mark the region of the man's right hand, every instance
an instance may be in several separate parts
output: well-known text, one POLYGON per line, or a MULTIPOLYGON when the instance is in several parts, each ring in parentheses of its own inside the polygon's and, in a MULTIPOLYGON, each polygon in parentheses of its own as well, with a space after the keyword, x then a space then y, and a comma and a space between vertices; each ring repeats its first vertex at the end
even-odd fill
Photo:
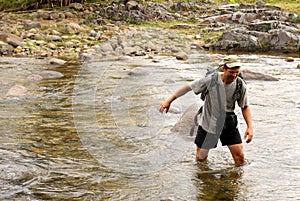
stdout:
POLYGON ((162 113, 165 111, 163 110, 166 110, 166 114, 169 110, 170 106, 170 102, 167 100, 161 104, 160 107, 159 111, 162 113))

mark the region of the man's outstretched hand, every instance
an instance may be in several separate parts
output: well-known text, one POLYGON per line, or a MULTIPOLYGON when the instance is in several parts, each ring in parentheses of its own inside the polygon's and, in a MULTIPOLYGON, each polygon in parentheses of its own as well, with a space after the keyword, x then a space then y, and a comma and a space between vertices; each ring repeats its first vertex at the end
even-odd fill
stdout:
POLYGON ((159 111, 162 113, 163 113, 165 109, 166 113, 168 113, 170 107, 170 103, 168 100, 164 102, 160 105, 159 111))

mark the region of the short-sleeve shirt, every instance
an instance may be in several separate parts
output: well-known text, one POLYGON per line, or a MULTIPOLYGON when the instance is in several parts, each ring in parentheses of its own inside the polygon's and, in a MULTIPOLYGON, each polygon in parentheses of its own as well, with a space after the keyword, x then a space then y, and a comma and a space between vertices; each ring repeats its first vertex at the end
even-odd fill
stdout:
POLYGON ((221 72, 217 74, 216 79, 213 78, 212 74, 195 80, 189 83, 189 85, 195 94, 206 93, 205 99, 203 107, 203 114, 201 115, 200 124, 204 130, 208 132, 213 134, 217 133, 217 122, 219 117, 220 119, 220 115, 223 111, 226 112, 233 112, 235 108, 235 103, 238 103, 239 107, 243 108, 248 106, 247 89, 245 82, 242 79, 242 85, 240 95, 237 100, 233 98, 237 85, 237 81, 235 80, 231 83, 227 85, 224 84, 221 77, 221 72), (217 84, 220 87, 217 90, 217 84), (219 95, 217 94, 219 90, 219 95))

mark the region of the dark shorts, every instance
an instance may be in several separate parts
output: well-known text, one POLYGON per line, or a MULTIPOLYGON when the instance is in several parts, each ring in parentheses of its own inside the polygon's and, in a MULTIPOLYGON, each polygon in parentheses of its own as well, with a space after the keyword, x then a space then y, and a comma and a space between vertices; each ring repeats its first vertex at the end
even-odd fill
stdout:
POLYGON ((195 144, 200 148, 208 149, 215 148, 216 148, 219 138, 223 146, 233 145, 242 143, 242 140, 238 129, 237 128, 237 116, 231 113, 230 113, 226 116, 226 120, 224 126, 224 127, 220 136, 216 134, 208 134, 200 125, 198 128, 197 135, 195 139, 195 144))

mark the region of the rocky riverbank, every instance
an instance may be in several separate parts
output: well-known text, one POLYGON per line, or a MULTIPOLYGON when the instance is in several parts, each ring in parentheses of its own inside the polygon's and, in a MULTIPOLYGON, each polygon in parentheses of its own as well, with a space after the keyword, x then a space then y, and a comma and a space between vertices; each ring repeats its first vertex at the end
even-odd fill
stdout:
MULTIPOLYGON (((211 1, 180 3, 169 1, 163 4, 150 2, 141 3, 134 1, 124 1, 125 3, 118 2, 108 6, 97 4, 72 4, 68 7, 63 9, 44 10, 22 13, 0 13, 0 55, 4 56, 25 57, 46 57, 80 61, 91 60, 94 56, 121 55, 142 56, 140 55, 163 54, 175 55, 179 59, 186 59, 188 54, 194 51, 214 51, 212 50, 231 52, 275 52, 300 54, 300 30, 299 17, 295 14, 285 12, 280 8, 267 5, 263 2, 259 2, 255 5, 234 4, 216 5, 211 1), (143 26, 144 22, 154 24, 154 22, 169 22, 170 26, 166 29, 153 26, 143 26)), ((57 60, 56 62, 65 62, 57 60)))

